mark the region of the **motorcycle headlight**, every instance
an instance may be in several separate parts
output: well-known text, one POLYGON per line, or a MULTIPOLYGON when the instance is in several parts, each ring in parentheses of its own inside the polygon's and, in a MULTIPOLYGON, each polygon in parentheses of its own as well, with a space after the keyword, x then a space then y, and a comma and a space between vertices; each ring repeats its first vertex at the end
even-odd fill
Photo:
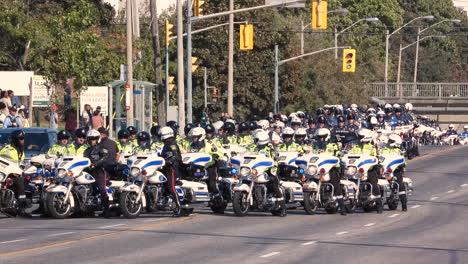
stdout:
POLYGON ((67 176, 67 170, 63 169, 59 169, 58 172, 57 176, 60 178, 65 178, 63 177, 67 176))
POLYGON ((345 174, 348 175, 352 175, 356 174, 357 170, 357 168, 352 166, 348 166, 345 171, 345 174))
POLYGON ((251 170, 250 169, 246 167, 242 167, 240 170, 240 176, 241 176, 245 177, 250 175, 251 174, 251 170))
POLYGON ((138 168, 132 168, 131 171, 131 176, 135 176, 134 177, 139 175, 140 171, 140 169, 138 168))
POLYGON ((309 175, 315 175, 317 172, 317 167, 315 166, 309 166, 307 169, 307 170, 306 174, 309 175))

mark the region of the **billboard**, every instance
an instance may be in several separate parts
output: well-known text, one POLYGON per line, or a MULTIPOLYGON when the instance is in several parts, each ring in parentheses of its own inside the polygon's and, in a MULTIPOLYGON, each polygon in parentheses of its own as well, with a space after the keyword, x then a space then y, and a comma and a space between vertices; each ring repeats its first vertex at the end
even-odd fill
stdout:
POLYGON ((85 88, 81 91, 80 98, 80 111, 84 111, 84 106, 85 104, 89 104, 92 108, 94 111, 99 105, 101 108, 101 112, 103 116, 107 116, 109 112, 108 103, 109 102, 108 97, 108 87, 106 86, 90 86, 86 88, 85 88))
POLYGON ((53 93, 53 92, 52 88, 47 87, 45 78, 42 76, 36 75, 31 78, 32 105, 34 107, 46 107, 48 106, 50 101, 50 97, 53 93))
POLYGON ((31 79, 34 75, 34 71, 0 71, 0 78, 1 82, 0 87, 3 90, 12 90, 16 96, 30 96, 30 87, 31 79))

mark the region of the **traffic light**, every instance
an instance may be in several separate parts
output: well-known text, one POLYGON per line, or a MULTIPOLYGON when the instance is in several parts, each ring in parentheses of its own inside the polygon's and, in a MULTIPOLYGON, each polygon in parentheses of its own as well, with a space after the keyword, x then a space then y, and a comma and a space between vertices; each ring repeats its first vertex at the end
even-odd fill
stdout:
POLYGON ((240 50, 252 50, 253 48, 254 29, 252 24, 248 25, 240 25, 240 50))
POLYGON ((355 72, 356 56, 356 50, 354 49, 344 49, 343 52, 343 66, 342 71, 345 72, 355 72))
POLYGON ((200 7, 206 2, 203 0, 195 0, 194 5, 194 16, 202 16, 203 14, 203 9, 200 7))
POLYGON ((173 76, 169 76, 169 91, 172 92, 175 87, 174 80, 175 77, 173 76))
POLYGON ((196 63, 198 59, 197 57, 192 57, 192 64, 191 71, 194 72, 196 71, 199 66, 197 63, 196 65, 196 63))
POLYGON ((327 29, 327 3, 326 1, 322 1, 318 0, 320 1, 313 1, 312 4, 312 21, 311 26, 312 24, 312 29, 327 29))
POLYGON ((172 31, 171 31, 174 26, 175 25, 171 24, 170 23, 167 19, 165 22, 165 40, 166 46, 169 46, 170 42, 171 34, 172 36, 172 31))

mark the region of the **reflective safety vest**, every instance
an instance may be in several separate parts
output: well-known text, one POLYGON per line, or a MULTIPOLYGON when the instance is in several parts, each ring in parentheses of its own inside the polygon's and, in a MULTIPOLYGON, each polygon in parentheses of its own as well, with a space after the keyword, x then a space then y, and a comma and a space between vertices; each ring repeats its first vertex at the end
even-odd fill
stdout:
POLYGON ((47 153, 47 154, 56 155, 58 154, 64 156, 74 155, 76 154, 75 147, 71 144, 62 145, 58 144, 54 144, 49 150, 47 153))
POLYGON ((189 152, 190 147, 192 143, 192 140, 187 138, 184 138, 177 142, 177 143, 181 152, 183 153, 185 152, 189 152))
POLYGON ((300 153, 304 153, 304 151, 301 145, 300 145, 295 142, 291 142, 289 145, 285 143, 280 144, 277 149, 279 150, 277 151, 296 151, 300 153))
POLYGON ((75 148, 75 154, 78 155, 83 155, 86 149, 90 147, 89 146, 88 144, 84 144, 82 145, 77 148, 75 148))
POLYGON ((366 144, 360 144, 352 146, 348 152, 348 154, 360 154, 362 153, 367 154, 373 156, 377 156, 377 150, 374 145, 373 145, 369 143, 364 143, 366 144))
POLYGON ((18 164, 22 161, 24 160, 24 153, 19 153, 12 145, 8 145, 1 149, 0 152, 0 156, 9 160, 17 163, 18 164))
POLYGON ((117 147, 119 152, 124 152, 128 153, 133 152, 134 146, 132 143, 128 142, 122 143, 124 142, 116 142, 117 147))
POLYGON ((266 157, 273 158, 274 154, 274 149, 272 145, 270 144, 265 145, 263 148, 259 148, 257 145, 253 144, 254 145, 251 145, 249 150, 252 152, 265 155, 266 157))
POLYGON ((252 135, 239 135, 238 137, 238 141, 237 141, 239 145, 244 146, 249 146, 254 143, 254 139, 252 135))
POLYGON ((134 154, 148 154, 152 152, 152 149, 150 147, 144 146, 138 146, 133 149, 134 154))
MULTIPOLYGON (((335 143, 328 143, 323 150, 326 153, 330 154, 334 156, 338 156, 340 153, 338 145, 335 143)), ((313 151, 317 153, 321 151, 323 149, 319 147, 320 146, 316 144, 313 148, 313 151)))
POLYGON ((381 148, 379 152, 381 153, 379 154, 401 154, 401 150, 399 148, 395 147, 390 147, 386 146, 386 147, 381 148))
POLYGON ((160 141, 153 141, 150 146, 150 149, 156 152, 160 153, 162 150, 164 146, 164 143, 160 141))

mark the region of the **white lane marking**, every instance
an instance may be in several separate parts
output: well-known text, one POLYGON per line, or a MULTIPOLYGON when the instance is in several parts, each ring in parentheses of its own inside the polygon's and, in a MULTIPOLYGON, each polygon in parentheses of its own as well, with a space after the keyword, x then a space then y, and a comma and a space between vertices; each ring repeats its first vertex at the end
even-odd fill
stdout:
POLYGON ((344 231, 336 233, 336 235, 342 235, 348 233, 348 231, 344 231))
POLYGON ((434 200, 438 199, 440 197, 434 196, 436 197, 431 197, 430 199, 431 201, 434 200))
POLYGON ((279 252, 271 252, 271 253, 260 256, 262 258, 266 258, 276 255, 281 253, 279 252))
POLYGON ((65 235, 70 234, 77 233, 75 232, 66 232, 64 233, 60 233, 48 235, 48 237, 57 236, 65 235))
POLYGON ((414 208, 413 209, 420 207, 422 205, 415 205, 410 208, 414 208))
POLYGON ((306 242, 302 244, 300 244, 304 246, 314 244, 318 242, 314 241, 308 241, 310 242, 306 242))
POLYGON ((165 220, 168 218, 162 218, 160 219, 153 219, 142 221, 145 222, 152 222, 165 220))
POLYGON ((452 193, 456 191, 454 190, 451 190, 447 191, 447 193, 452 193))
POLYGON ((0 242, 0 244, 14 243, 17 242, 25 241, 27 239, 17 239, 19 240, 15 240, 0 242))
POLYGON ((460 187, 464 187, 468 186, 468 184, 464 184, 460 185, 460 187))
POLYGON ((393 218, 399 216, 401 214, 394 214, 388 217, 393 218))
POLYGON ((114 227, 126 225, 124 224, 114 224, 116 225, 112 225, 100 227, 98 228, 102 229, 114 227))
POLYGON ((363 226, 368 227, 375 225, 375 223, 369 223, 363 226))

